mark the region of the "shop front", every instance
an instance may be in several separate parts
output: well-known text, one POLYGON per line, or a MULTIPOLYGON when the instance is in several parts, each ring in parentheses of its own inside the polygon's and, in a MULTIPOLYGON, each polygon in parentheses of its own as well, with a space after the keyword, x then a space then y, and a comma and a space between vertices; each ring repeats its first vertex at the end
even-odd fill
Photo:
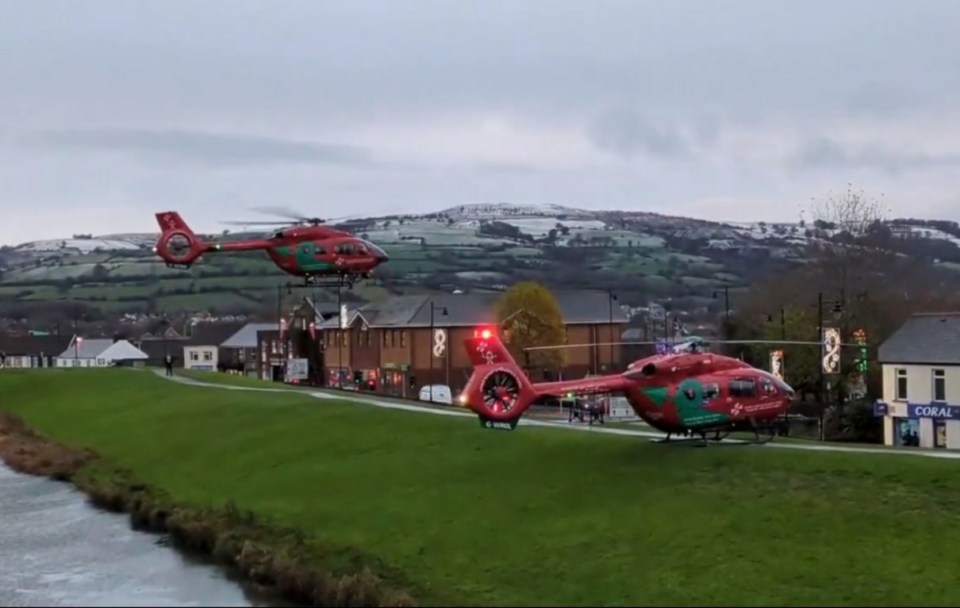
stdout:
POLYGON ((938 403, 929 403, 923 404, 899 402, 887 403, 880 401, 874 405, 875 414, 884 418, 884 443, 889 446, 952 449, 960 449, 960 406, 938 403))

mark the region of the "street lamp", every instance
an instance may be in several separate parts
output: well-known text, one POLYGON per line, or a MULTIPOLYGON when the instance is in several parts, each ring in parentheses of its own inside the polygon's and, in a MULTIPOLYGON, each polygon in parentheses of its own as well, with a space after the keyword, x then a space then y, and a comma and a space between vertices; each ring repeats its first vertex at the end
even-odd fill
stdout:
MULTIPOLYGON (((780 307, 780 317, 781 341, 786 341, 785 328, 785 307, 780 307)), ((772 314, 768 314, 767 321, 770 323, 772 323, 774 319, 772 314)))
POLYGON ((73 312, 74 312, 73 326, 74 330, 75 356, 75 367, 77 364, 76 362, 79 358, 79 345, 81 340, 82 340, 79 336, 79 304, 74 302, 73 312))
MULTIPOLYGON (((820 405, 819 412, 820 441, 825 440, 824 417, 824 413, 826 406, 826 401, 829 391, 827 387, 825 378, 826 372, 823 360, 825 355, 824 348, 824 306, 823 291, 818 292, 818 334, 817 338, 819 343, 819 365, 820 369, 819 378, 820 405)), ((833 300, 832 310, 836 315, 842 315, 843 311, 843 300, 833 300)))
MULTIPOLYGON (((434 383, 432 374, 434 366, 434 359, 437 355, 434 349, 437 343, 434 334, 435 311, 439 311, 442 316, 448 316, 448 310, 446 306, 439 307, 435 305, 432 299, 430 301, 430 339, 432 340, 430 350, 430 369, 429 380, 430 384, 429 393, 429 400, 433 403, 433 387, 434 383)), ((448 346, 444 343, 444 355, 448 346)))
POLYGON ((618 299, 617 295, 611 290, 607 290, 609 309, 609 320, 610 350, 610 363, 611 371, 613 371, 614 365, 614 344, 615 340, 613 332, 613 302, 618 299))
MULTIPOLYGON (((724 338, 729 338, 728 334, 729 330, 730 305, 729 298, 729 286, 725 286, 721 289, 724 296, 724 338)), ((718 299, 720 292, 715 290, 713 293, 713 298, 718 299)))
MULTIPOLYGON (((284 285, 278 283, 276 287, 277 293, 277 306, 278 328, 278 345, 283 377, 281 381, 285 380, 286 370, 285 343, 283 333, 283 302, 282 289, 284 285)), ((286 284, 287 290, 287 295, 292 295, 292 288, 290 284, 286 284)), ((244 369, 246 361, 242 361, 244 369)))

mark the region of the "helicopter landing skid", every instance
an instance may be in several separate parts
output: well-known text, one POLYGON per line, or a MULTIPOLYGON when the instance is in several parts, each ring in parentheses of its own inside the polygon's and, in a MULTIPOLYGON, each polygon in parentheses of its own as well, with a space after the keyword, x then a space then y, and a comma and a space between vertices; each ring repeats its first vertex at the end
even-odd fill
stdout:
POLYGON ((727 439, 733 429, 725 428, 707 429, 700 431, 695 431, 690 435, 681 435, 677 438, 672 438, 673 433, 668 433, 665 438, 651 439, 653 443, 680 445, 693 445, 697 447, 705 447, 711 443, 729 445, 762 445, 768 443, 776 437, 776 425, 760 425, 754 424, 749 430, 753 431, 754 439, 727 439))
POLYGON ((332 277, 330 276, 313 276, 304 276, 304 286, 309 287, 336 287, 341 288, 345 287, 349 289, 353 287, 363 277, 358 275, 340 275, 332 277))

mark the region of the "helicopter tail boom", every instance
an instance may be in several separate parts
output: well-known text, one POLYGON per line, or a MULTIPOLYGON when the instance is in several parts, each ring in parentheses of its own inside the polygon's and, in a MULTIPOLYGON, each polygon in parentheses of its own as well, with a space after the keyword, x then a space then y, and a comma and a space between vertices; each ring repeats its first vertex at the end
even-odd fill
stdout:
POLYGON ((497 336, 488 331, 483 331, 464 342, 474 370, 461 396, 462 403, 478 414, 482 425, 487 428, 514 428, 521 416, 534 404, 543 397, 562 397, 566 395, 608 394, 623 393, 633 384, 632 380, 621 374, 552 382, 532 383, 497 336))

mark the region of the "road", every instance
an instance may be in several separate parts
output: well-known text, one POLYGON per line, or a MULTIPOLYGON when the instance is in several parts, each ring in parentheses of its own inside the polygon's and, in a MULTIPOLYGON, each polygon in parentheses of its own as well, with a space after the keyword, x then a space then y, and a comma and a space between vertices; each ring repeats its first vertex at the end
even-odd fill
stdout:
MULTIPOLYGON (((329 399, 354 402, 384 408, 436 415, 476 418, 475 414, 460 410, 434 406, 423 406, 382 399, 376 397, 329 390, 320 390, 310 391, 300 388, 265 388, 202 382, 198 380, 177 375, 170 377, 165 376, 163 370, 152 370, 158 375, 168 380, 192 386, 225 390, 237 390, 251 392, 292 393, 319 399, 329 399)), ((845 446, 833 444, 782 442, 773 441, 765 444, 747 444, 753 448, 838 452, 950 459, 960 459, 960 453, 941 449, 931 449, 845 446)), ((518 426, 546 427, 571 431, 660 439, 666 438, 665 434, 659 432, 565 423, 522 418, 518 426)), ((728 444, 742 443, 735 440, 723 440, 728 444)))

